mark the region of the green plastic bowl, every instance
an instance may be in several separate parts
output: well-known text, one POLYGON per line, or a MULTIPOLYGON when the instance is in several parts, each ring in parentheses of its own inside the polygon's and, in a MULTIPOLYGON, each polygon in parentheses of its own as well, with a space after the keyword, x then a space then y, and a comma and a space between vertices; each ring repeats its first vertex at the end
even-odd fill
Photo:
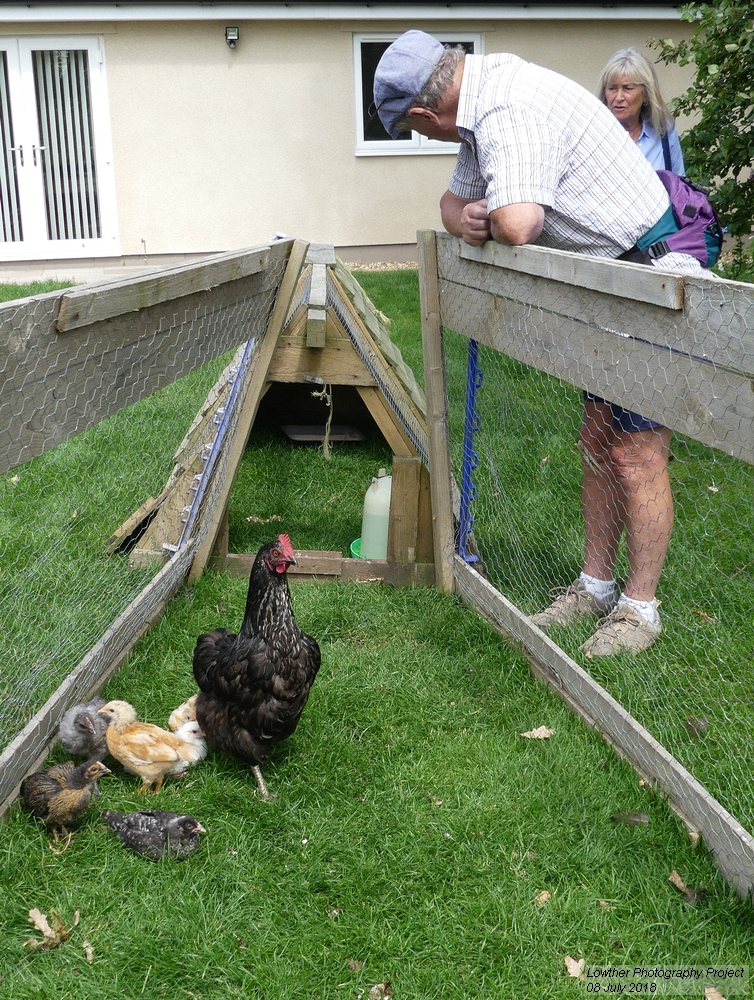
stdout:
POLYGON ((357 538, 351 543, 350 548, 351 556, 354 558, 361 558, 361 538, 357 538))

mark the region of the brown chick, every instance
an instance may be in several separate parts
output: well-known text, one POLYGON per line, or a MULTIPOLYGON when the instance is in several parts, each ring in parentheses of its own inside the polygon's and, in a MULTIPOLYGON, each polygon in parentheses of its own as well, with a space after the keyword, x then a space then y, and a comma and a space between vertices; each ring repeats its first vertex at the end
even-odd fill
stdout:
POLYGON ((104 705, 98 712, 110 721, 106 733, 108 752, 122 764, 127 771, 141 777, 142 785, 138 792, 145 793, 152 786, 155 794, 161 789, 165 776, 180 769, 182 762, 192 763, 197 759, 195 747, 175 734, 148 723, 137 722, 135 708, 125 701, 113 700, 104 705))
POLYGON ((169 728, 174 732, 178 731, 179 727, 188 722, 196 720, 196 702, 198 693, 192 696, 184 703, 176 708, 171 714, 168 721, 169 728))
POLYGON ((29 775, 21 782, 20 791, 23 802, 32 813, 42 819, 47 828, 51 830, 57 843, 60 834, 68 835, 66 827, 89 805, 97 789, 96 784, 99 777, 111 773, 110 769, 97 760, 90 760, 77 766, 72 760, 29 775))

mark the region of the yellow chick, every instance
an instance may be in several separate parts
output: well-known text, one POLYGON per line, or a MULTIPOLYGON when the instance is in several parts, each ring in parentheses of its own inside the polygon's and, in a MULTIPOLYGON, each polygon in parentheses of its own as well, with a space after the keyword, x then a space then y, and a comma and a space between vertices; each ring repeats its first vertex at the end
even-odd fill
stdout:
POLYGON ((105 704, 98 712, 108 720, 106 735, 108 752, 121 763, 128 772, 138 775, 143 780, 139 793, 146 793, 151 786, 155 794, 160 791, 166 775, 179 772, 197 759, 196 748, 190 743, 175 734, 148 723, 137 722, 135 707, 124 701, 114 700, 105 704))
POLYGON ((189 698, 186 702, 176 708, 171 714, 168 721, 169 728, 174 732, 178 731, 179 727, 188 722, 196 720, 196 702, 198 695, 197 693, 189 698))

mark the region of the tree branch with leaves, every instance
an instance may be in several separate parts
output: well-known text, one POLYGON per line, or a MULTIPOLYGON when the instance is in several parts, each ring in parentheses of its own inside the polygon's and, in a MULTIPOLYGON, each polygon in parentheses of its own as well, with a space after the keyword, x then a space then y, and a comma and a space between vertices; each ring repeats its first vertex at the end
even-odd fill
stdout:
POLYGON ((683 66, 693 63, 696 68, 695 80, 685 93, 671 102, 671 110, 676 115, 691 116, 694 123, 683 135, 684 157, 689 177, 710 189, 710 198, 734 242, 732 257, 722 268, 726 277, 754 281, 754 245, 750 242, 754 223, 754 9, 751 1, 721 0, 714 4, 691 4, 681 8, 681 18, 696 24, 694 36, 676 43, 670 38, 653 41, 663 63, 683 66))

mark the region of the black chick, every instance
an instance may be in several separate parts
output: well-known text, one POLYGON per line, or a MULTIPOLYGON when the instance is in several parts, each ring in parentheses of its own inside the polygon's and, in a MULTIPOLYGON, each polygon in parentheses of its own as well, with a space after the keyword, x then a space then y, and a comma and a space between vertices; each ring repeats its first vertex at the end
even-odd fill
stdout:
POLYGON ((176 860, 184 860, 199 846, 200 834, 206 832, 198 820, 191 816, 163 810, 142 810, 126 814, 115 811, 106 810, 100 814, 116 836, 127 846, 138 853, 158 861, 164 855, 176 860))
POLYGON ((104 698, 96 697, 90 701, 72 706, 65 712, 60 721, 58 734, 62 745, 71 755, 89 759, 103 757, 107 754, 106 732, 108 725, 108 720, 97 712, 106 704, 104 698))
POLYGON ((30 811, 41 819, 52 832, 56 843, 60 834, 68 835, 66 827, 84 811, 97 791, 97 779, 112 772, 98 760, 90 760, 77 766, 73 761, 51 766, 45 770, 28 775, 21 783, 20 792, 23 802, 30 811))
POLYGON ((266 761, 272 745, 290 736, 296 729, 320 665, 320 650, 316 640, 302 631, 294 618, 286 572, 296 562, 288 535, 281 534, 277 539, 259 548, 251 571, 244 619, 238 636, 222 627, 199 636, 193 658, 193 671, 200 690, 196 703, 196 715, 208 745, 251 765, 263 800, 272 797, 262 777, 261 764, 266 761))

